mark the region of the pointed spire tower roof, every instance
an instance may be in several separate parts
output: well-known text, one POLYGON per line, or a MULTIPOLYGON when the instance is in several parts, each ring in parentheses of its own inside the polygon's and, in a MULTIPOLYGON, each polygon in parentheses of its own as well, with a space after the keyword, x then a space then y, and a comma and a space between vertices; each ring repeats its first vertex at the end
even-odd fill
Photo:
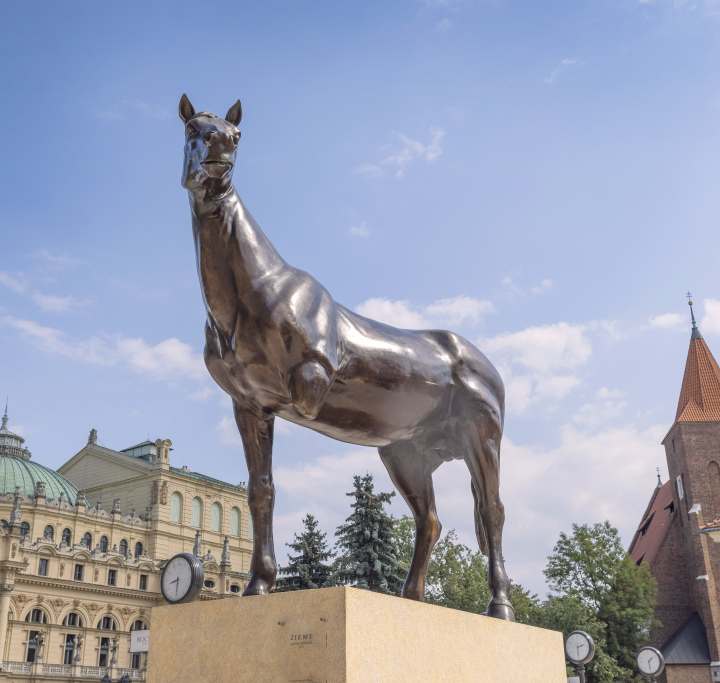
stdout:
POLYGON ((691 298, 689 302, 691 313, 692 327, 691 338, 675 421, 720 421, 720 367, 711 353, 696 324, 692 307, 691 298))

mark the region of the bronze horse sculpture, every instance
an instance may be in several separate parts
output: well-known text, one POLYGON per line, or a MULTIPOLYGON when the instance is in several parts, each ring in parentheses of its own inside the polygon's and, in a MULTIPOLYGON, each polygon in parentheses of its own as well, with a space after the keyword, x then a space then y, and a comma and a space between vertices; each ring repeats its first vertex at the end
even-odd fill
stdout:
POLYGON ((178 110, 187 130, 182 184, 189 192, 197 267, 207 314, 204 359, 214 381, 230 395, 249 470, 248 501, 255 532, 250 581, 243 595, 266 594, 273 586, 277 572, 272 532, 274 500, 272 457, 274 421, 276 416, 344 442, 377 448, 393 482, 411 509, 417 528, 412 561, 402 592, 403 597, 423 601, 429 556, 442 531, 435 507, 432 474, 444 461, 463 459, 470 471, 475 507, 475 526, 479 547, 489 558, 489 582, 492 594, 487 615, 514 621, 514 611, 508 599, 510 583, 504 568, 501 543, 505 512, 499 496, 499 463, 504 414, 504 386, 498 373, 485 356, 467 340, 451 332, 402 330, 365 318, 335 302, 326 289, 309 274, 286 264, 248 212, 231 182, 240 136, 241 104, 237 100, 224 119, 207 112, 196 112, 184 94, 178 110))

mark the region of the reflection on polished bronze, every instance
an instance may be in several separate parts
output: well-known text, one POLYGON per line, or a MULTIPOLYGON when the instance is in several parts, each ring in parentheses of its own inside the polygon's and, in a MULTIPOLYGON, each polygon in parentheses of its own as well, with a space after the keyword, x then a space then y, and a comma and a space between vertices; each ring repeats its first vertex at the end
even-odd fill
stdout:
POLYGON ((469 468, 475 505, 475 528, 480 548, 489 558, 489 579, 492 597, 487 614, 512 621, 515 615, 508 599, 509 581, 504 568, 501 545, 504 511, 499 495, 499 453, 503 427, 504 389, 500 376, 483 354, 465 339, 451 332, 401 330, 365 318, 336 303, 325 288, 309 274, 286 264, 248 212, 231 182, 240 136, 241 105, 238 100, 224 119, 207 112, 196 112, 184 94, 178 109, 187 130, 182 184, 189 192, 197 266, 207 313, 205 359, 209 372, 220 387, 231 396, 249 470, 248 498, 255 534, 250 581, 244 595, 265 594, 273 586, 276 574, 272 526, 275 494, 272 477, 272 447, 275 416, 348 443, 376 447, 395 485, 413 512, 417 531, 412 561, 402 595, 407 598, 423 601, 429 556, 442 531, 435 507, 432 474, 444 461, 463 459, 469 468))

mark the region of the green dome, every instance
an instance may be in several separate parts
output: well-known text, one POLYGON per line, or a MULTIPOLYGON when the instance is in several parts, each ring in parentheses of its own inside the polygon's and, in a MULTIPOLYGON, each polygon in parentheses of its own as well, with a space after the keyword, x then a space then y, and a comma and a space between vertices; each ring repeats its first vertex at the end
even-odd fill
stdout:
POLYGON ((28 460, 8 456, 0 457, 0 495, 15 493, 15 486, 20 486, 20 494, 34 497, 36 482, 46 482, 46 499, 59 499, 61 492, 64 492, 66 501, 72 505, 75 505, 78 492, 78 488, 68 480, 57 472, 49 468, 28 460))
POLYGON ((42 482, 46 483, 45 492, 46 498, 55 500, 59 498, 61 493, 65 493, 65 500, 70 504, 75 506, 78 492, 77 487, 57 472, 51 469, 30 461, 31 454, 28 449, 23 446, 25 440, 8 429, 7 403, 0 430, 0 496, 15 492, 16 486, 20 486, 20 494, 27 496, 35 496, 36 482, 42 482))

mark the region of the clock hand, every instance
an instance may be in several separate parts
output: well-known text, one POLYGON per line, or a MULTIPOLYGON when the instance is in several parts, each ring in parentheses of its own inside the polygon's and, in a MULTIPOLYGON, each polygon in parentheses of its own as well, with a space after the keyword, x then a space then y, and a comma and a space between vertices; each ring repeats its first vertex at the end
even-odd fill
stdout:
POLYGON ((177 597, 177 595, 179 584, 179 577, 178 577, 172 582, 170 583, 176 583, 176 589, 175 591, 177 597))

